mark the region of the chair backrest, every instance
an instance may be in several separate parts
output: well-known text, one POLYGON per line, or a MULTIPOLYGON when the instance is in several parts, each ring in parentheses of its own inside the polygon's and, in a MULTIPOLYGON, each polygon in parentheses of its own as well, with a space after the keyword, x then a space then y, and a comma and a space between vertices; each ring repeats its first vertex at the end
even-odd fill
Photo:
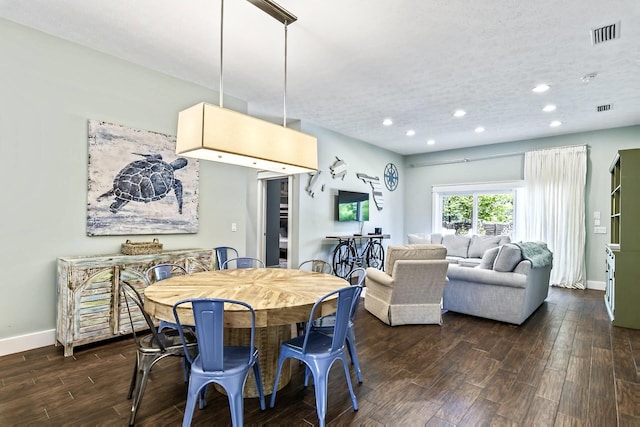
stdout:
MULTIPOLYGON (((191 304, 198 337, 197 342, 203 370, 208 371, 224 371, 224 330, 225 326, 224 319, 224 312, 225 304, 232 304, 245 309, 251 316, 250 355, 249 361, 253 357, 255 334, 255 311, 249 304, 241 301, 226 299, 202 298, 180 300, 173 306, 173 311, 183 346, 185 342, 178 311, 178 307, 184 304, 191 304)), ((193 362, 191 355, 185 352, 189 361, 193 362)))
MULTIPOLYGON (((345 278, 345 279, 350 285, 354 286, 358 286, 362 288, 364 284, 367 274, 364 268, 359 267, 352 270, 345 278), (354 284, 354 281, 357 277, 357 280, 354 284)), ((360 291, 357 298, 354 299, 351 309, 350 315, 350 319, 353 321, 357 312, 360 300, 360 291)))
POLYGON ((265 268, 264 262, 256 258, 246 257, 238 257, 236 258, 229 259, 223 263, 221 268, 222 270, 229 269, 257 268, 265 268))
POLYGON ((414 244, 412 245, 405 245, 389 246, 387 249, 385 271, 388 275, 393 275, 393 269, 396 261, 401 260, 418 260, 441 259, 445 259, 447 254, 447 250, 445 246, 437 244, 414 244))
POLYGON ((171 277, 176 274, 188 274, 185 268, 181 266, 176 264, 165 263, 153 266, 149 268, 145 271, 145 277, 147 284, 151 284, 171 277))
POLYGON ((364 284, 366 277, 366 268, 359 267, 354 269, 345 276, 345 279, 349 284, 354 285, 364 286, 364 284))
POLYGON ((323 273, 328 274, 333 274, 333 269, 331 265, 327 262, 323 260, 312 259, 303 262, 299 265, 298 270, 303 270, 323 273))
POLYGON ((322 303, 329 298, 337 294, 337 304, 335 316, 335 322, 332 333, 332 343, 329 352, 333 352, 339 350, 344 345, 351 313, 351 309, 354 303, 354 300, 359 298, 362 288, 361 286, 348 286, 326 294, 318 299, 313 305, 307 325, 302 348, 302 352, 306 353, 309 334, 313 324, 313 320, 317 317, 315 314, 316 310, 320 308, 322 303))
POLYGON ((222 265, 229 259, 238 257, 239 255, 238 251, 232 247, 223 246, 214 248, 216 256, 215 263, 215 269, 219 270, 222 269, 222 265))
POLYGON ((137 316, 141 315, 146 324, 146 325, 153 335, 154 341, 158 343, 163 352, 166 346, 158 333, 156 328, 149 314, 144 311, 142 298, 139 292, 129 283, 121 280, 119 283, 120 291, 123 297, 133 335, 137 346, 140 347, 140 343, 139 338, 136 333, 136 329, 140 329, 140 325, 138 321, 139 317, 137 316), (132 313, 132 309, 131 305, 137 306, 139 313, 132 313))

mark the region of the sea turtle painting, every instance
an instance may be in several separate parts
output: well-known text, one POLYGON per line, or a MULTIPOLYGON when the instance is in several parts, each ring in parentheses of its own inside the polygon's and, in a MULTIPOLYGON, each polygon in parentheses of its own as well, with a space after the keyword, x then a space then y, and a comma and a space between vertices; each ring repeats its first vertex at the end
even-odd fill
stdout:
POLYGON ((182 215, 183 193, 183 187, 181 181, 174 176, 174 171, 185 167, 188 162, 186 158, 178 158, 170 163, 165 162, 160 154, 147 154, 131 153, 143 157, 145 159, 133 161, 120 170, 113 181, 113 188, 96 198, 99 201, 106 197, 115 196, 115 200, 110 206, 110 211, 115 214, 130 201, 147 203, 162 199, 173 189, 178 203, 178 213, 182 215))

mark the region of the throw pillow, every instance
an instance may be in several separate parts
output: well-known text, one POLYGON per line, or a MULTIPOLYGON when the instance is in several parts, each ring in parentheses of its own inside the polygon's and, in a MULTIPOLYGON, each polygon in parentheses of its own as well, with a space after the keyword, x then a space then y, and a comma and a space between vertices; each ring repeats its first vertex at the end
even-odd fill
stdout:
POLYGON ((488 269, 493 269, 494 262, 499 251, 500 247, 495 247, 487 250, 483 255, 480 263, 477 268, 488 269))
POLYGON ((409 244, 431 244, 431 236, 428 234, 420 233, 416 233, 418 234, 409 234, 407 235, 409 244))
POLYGON ((513 244, 506 244, 500 247, 493 265, 493 270, 503 272, 512 272, 514 269, 522 259, 521 251, 519 247, 513 244))
POLYGON ((447 248, 447 256, 466 258, 468 257, 468 250, 470 241, 470 237, 462 235, 449 234, 444 236, 442 244, 447 248))
POLYGON ((481 258, 485 252, 489 249, 498 247, 502 238, 501 236, 485 236, 476 235, 472 236, 468 252, 468 258, 481 258))

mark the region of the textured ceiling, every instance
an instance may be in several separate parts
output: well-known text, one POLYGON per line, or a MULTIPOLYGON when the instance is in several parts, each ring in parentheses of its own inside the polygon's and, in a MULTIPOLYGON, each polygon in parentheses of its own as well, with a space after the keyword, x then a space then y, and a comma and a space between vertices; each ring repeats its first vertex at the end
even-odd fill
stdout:
MULTIPOLYGON (((287 118, 301 119, 402 154, 411 154, 615 127, 640 124, 640 0, 482 0, 406 0, 388 1, 366 0, 282 0, 278 2, 299 18, 288 30, 287 118), (590 29, 620 21, 620 39, 592 46, 590 29), (551 90, 540 95, 530 91, 537 83, 551 84, 551 90), (596 113, 596 105, 612 103, 612 111, 596 113), (540 110, 548 103, 557 104, 557 111, 547 114, 540 110), (463 118, 454 118, 451 113, 460 107, 468 112, 463 118), (587 84, 580 78, 593 72, 598 75, 587 84), (380 122, 390 116, 395 125, 384 128, 380 122), (553 119, 564 123, 555 129, 548 126, 553 119), (487 130, 479 135, 473 130, 480 125, 487 130), (417 134, 409 138, 404 133, 413 128, 417 134), (429 138, 437 141, 431 147, 425 143, 429 138)), ((164 73, 217 90, 219 86, 219 46, 220 0, 27 0, 0 0, 0 16, 5 18, 164 73)), ((284 33, 282 25, 245 0, 226 0, 224 17, 224 93, 248 101, 251 115, 275 118, 283 116, 283 91, 284 33)), ((216 104, 218 99, 204 100, 216 104)))

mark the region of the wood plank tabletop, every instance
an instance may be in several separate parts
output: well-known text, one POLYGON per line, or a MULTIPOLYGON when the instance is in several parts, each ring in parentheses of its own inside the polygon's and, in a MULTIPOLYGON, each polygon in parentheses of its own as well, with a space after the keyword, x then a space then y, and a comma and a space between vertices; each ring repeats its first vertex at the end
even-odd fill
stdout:
MULTIPOLYGON (((192 298, 223 298, 243 301, 251 305, 256 313, 256 328, 280 325, 287 325, 308 320, 310 309, 320 296, 349 285, 344 279, 328 274, 290 269, 272 268, 219 270, 195 273, 174 277, 157 282, 146 288, 144 309, 150 314, 159 319, 174 322, 172 308, 175 303, 183 299, 192 298)), ((228 328, 248 328, 250 319, 240 307, 227 306, 225 310, 225 322, 228 328)), ((178 312, 182 323, 193 324, 190 305, 183 305, 178 312)), ((321 316, 335 311, 335 297, 323 304, 321 316)))

